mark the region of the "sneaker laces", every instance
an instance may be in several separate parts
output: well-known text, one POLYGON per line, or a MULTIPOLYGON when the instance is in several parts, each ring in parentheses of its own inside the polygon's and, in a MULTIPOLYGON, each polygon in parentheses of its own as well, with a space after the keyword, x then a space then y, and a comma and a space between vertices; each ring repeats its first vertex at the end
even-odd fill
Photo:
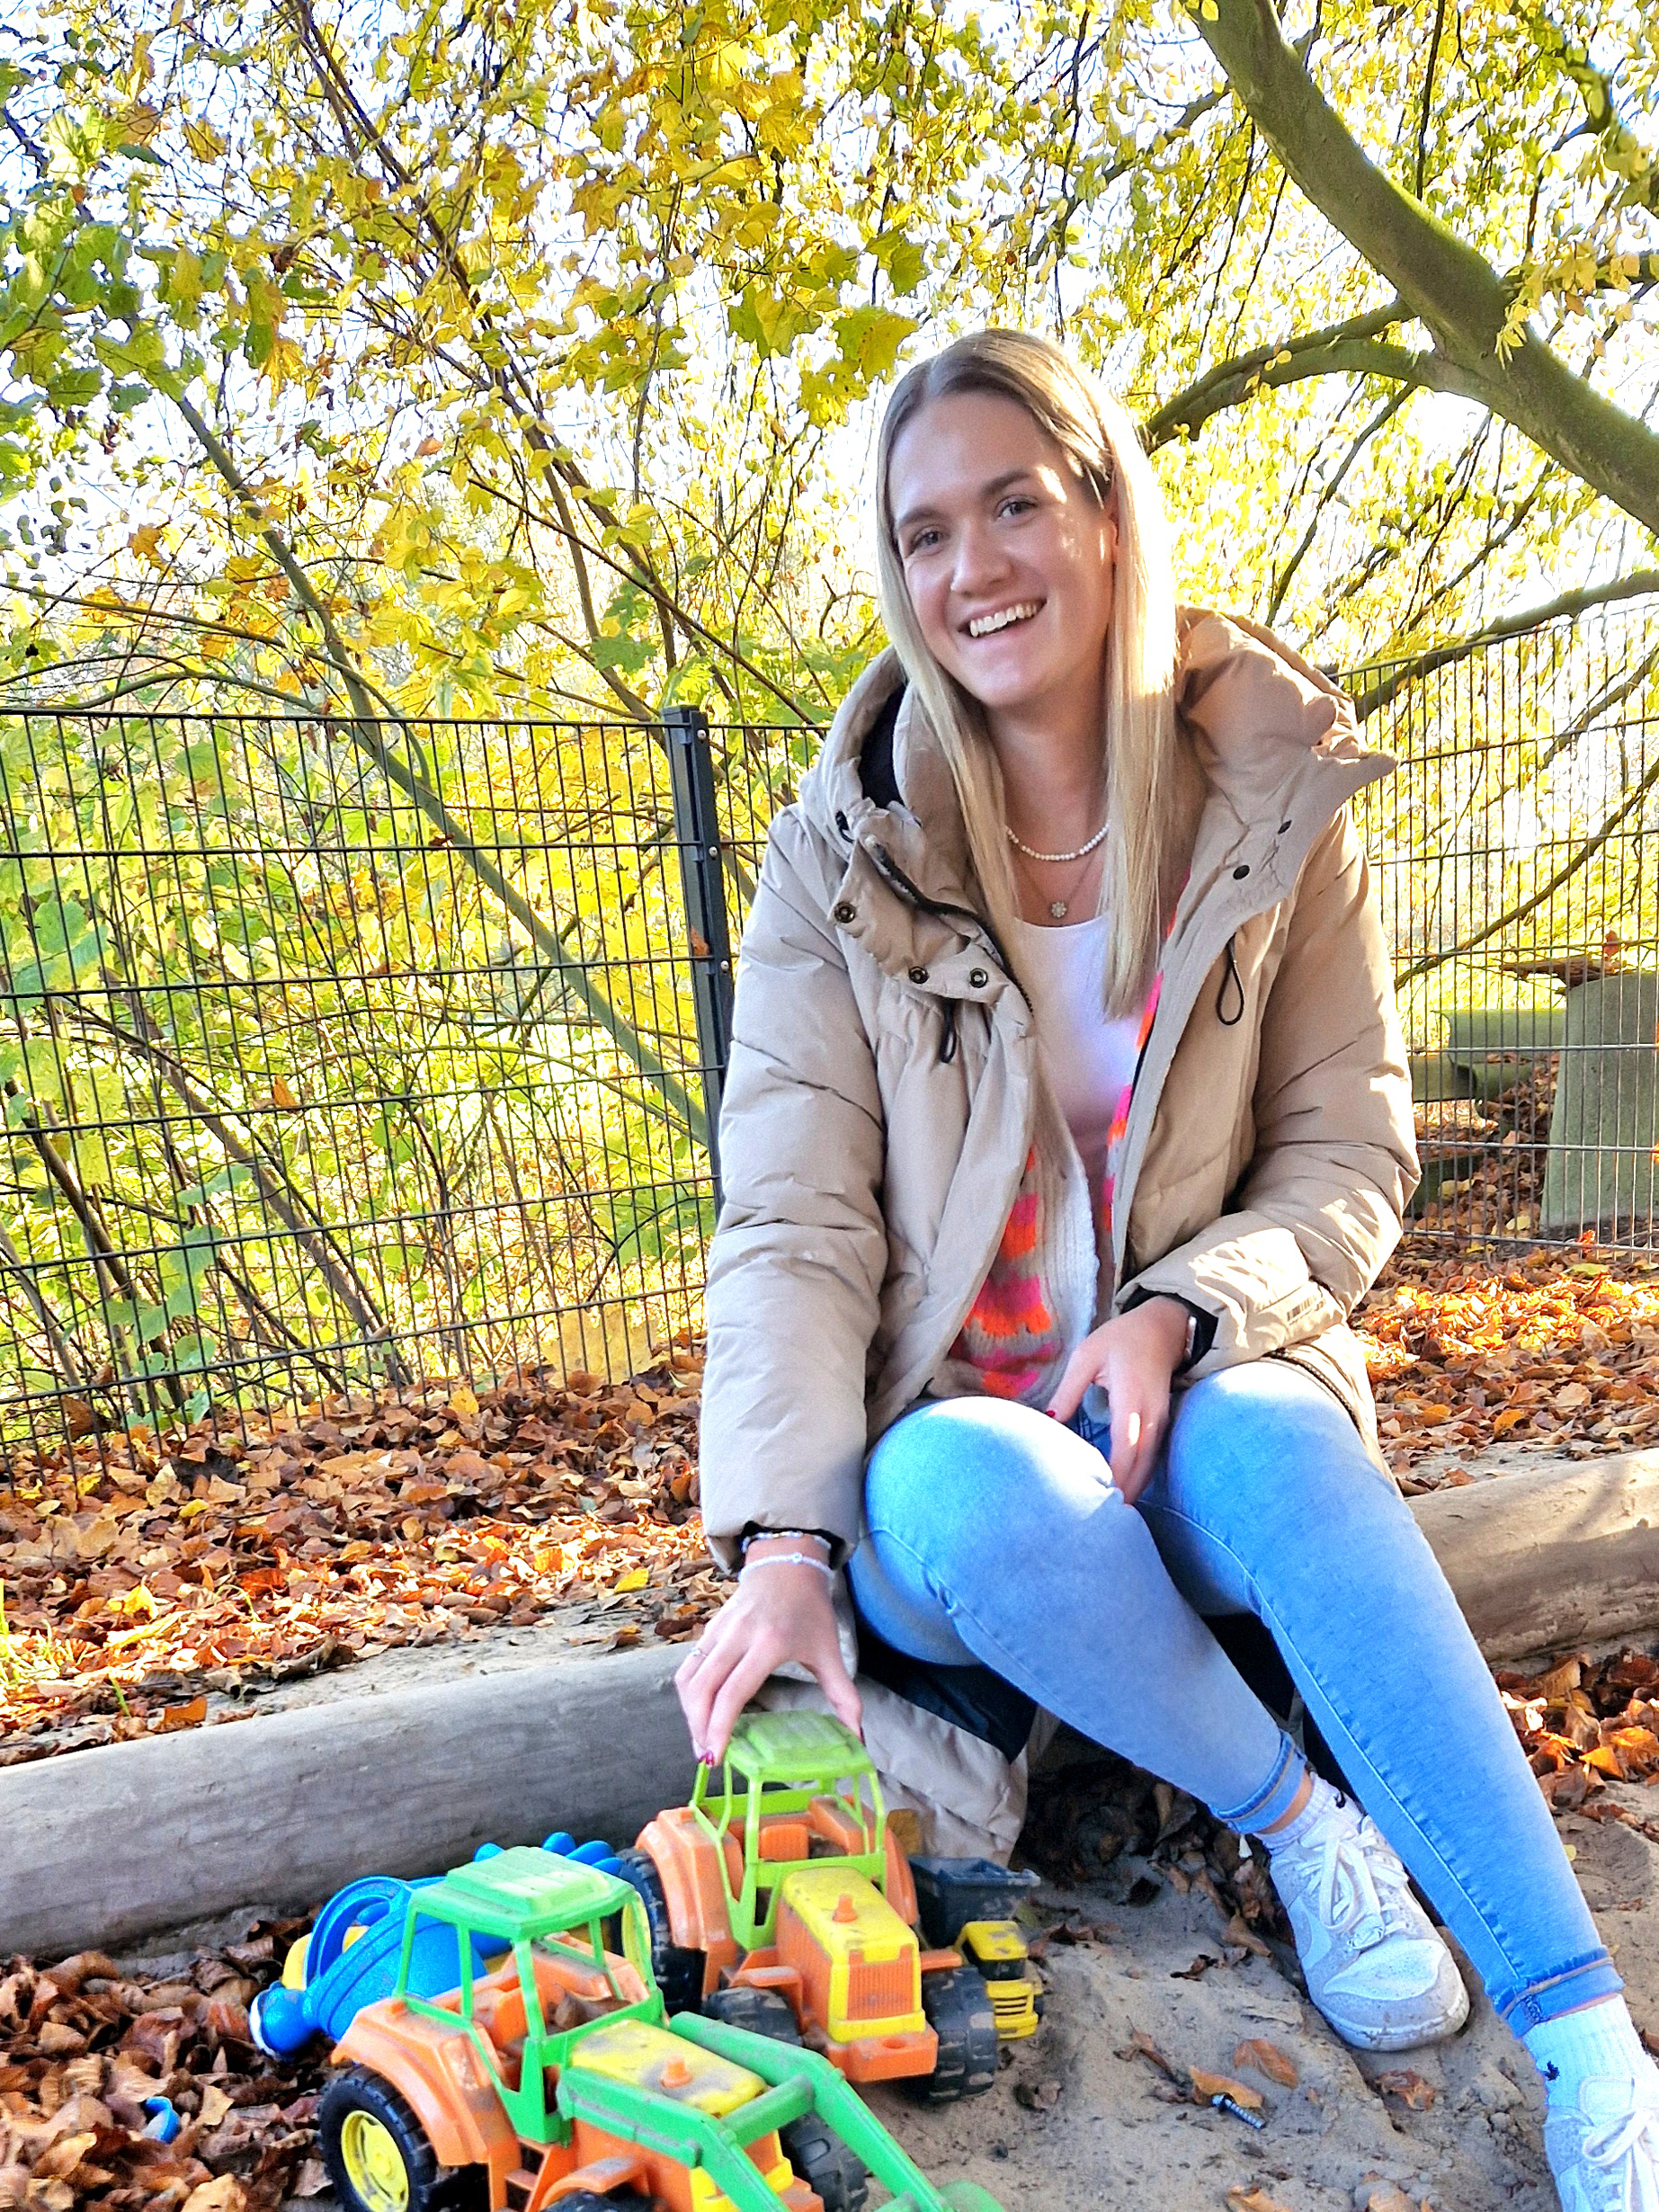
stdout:
POLYGON ((1390 1934, 1416 1932, 1405 1905, 1409 1893, 1406 1870, 1368 1816, 1361 1816, 1352 1827, 1333 1819, 1324 1824, 1324 1833, 1315 1846, 1319 1855, 1316 1879, 1317 1911, 1320 1920, 1338 1934, 1354 1934, 1359 1949, 1370 1949, 1390 1934))
POLYGON ((1609 2198, 1623 2212, 1659 2212, 1659 2102, 1637 2092, 1629 2109, 1614 2119, 1587 2129, 1580 2140, 1580 2154, 1586 2164, 1601 2172, 1617 2183, 1617 2194, 1609 2198))

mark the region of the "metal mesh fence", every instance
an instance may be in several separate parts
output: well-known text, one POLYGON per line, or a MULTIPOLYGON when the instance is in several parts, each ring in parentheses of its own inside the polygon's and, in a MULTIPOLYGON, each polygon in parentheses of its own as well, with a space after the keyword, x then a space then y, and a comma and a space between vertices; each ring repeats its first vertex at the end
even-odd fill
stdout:
POLYGON ((535 1363, 614 1371, 698 1317, 702 1242, 713 1216, 667 735, 663 726, 423 723, 394 731, 296 718, 34 713, 0 718, 0 1084, 7 1110, 0 1198, 0 1443, 14 1450, 136 1421, 165 1427, 204 1410, 309 1400, 366 1381, 489 1374, 535 1363))
POLYGON ((1655 1243, 1655 1152, 1659 1137, 1659 852, 1648 849, 1659 807, 1659 627, 1651 603, 1636 602, 1491 641, 1474 650, 1374 665, 1346 676, 1369 741, 1397 755, 1398 773, 1364 793, 1358 806, 1391 943, 1411 1059, 1423 1175, 1415 1234, 1436 1243, 1485 1239, 1584 1244, 1648 1253, 1655 1243))
MULTIPOLYGON (((719 1167, 706 1141, 725 1066, 732 950, 775 808, 791 800, 818 740, 812 729, 709 726, 682 710, 656 724, 424 723, 389 727, 294 718, 40 711, 0 715, 0 1449, 13 1462, 72 1435, 312 1400, 367 1384, 532 1370, 624 1372, 654 1343, 696 1328, 719 1167)), ((1348 676, 1370 741, 1397 754, 1401 771, 1359 804, 1400 981, 1425 1167, 1417 1234, 1436 1241, 1494 1238, 1652 1247, 1659 1110, 1659 881, 1644 843, 1659 797, 1659 629, 1638 606, 1348 676)))

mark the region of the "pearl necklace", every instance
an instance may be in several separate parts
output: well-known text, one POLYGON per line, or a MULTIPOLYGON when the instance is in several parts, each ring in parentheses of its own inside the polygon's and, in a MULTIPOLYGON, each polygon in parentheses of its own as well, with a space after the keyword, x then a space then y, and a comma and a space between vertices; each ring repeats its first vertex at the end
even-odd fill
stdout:
MULTIPOLYGON (((1070 852, 1046 854, 1030 847, 1005 824, 1006 834, 1017 850, 1030 859, 1046 864, 1061 864, 1083 860, 1095 850, 1105 838, 1110 825, 1108 821, 1084 844, 1070 852)), ((1055 921, 1064 921, 1069 913, 1069 902, 1063 898, 1054 898, 1048 901, 1048 913, 1055 921)))
POLYGON ((1084 858, 1099 846, 1107 834, 1110 825, 1108 820, 1084 845, 1071 851, 1053 853, 1045 853, 1030 847, 1012 831, 1012 826, 1005 825, 1006 835, 1019 851, 1032 860, 1047 863, 1065 863, 1084 858))

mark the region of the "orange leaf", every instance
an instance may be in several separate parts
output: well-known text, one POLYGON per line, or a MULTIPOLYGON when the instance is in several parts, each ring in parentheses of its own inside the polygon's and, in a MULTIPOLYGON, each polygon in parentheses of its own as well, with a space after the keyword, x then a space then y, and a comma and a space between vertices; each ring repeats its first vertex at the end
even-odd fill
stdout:
POLYGON ((1432 2105, 1436 2092, 1433 2085, 1414 2071, 1404 2069, 1382 2073, 1375 2078, 1375 2085, 1382 2094, 1399 2098, 1411 2110, 1424 2110, 1432 2105))
POLYGON ((165 1708, 156 1732, 169 1732, 198 1726, 206 1719, 207 1701, 205 1695, 182 1705, 165 1708))
POLYGON ((1297 2067, 1287 2056, 1270 2041, 1258 2038, 1241 2041, 1233 2054, 1235 2065, 1252 2068, 1286 2089, 1294 2089, 1298 2085, 1299 2076, 1297 2067))
POLYGON ((1498 1414, 1493 1421, 1492 1429, 1494 1436, 1501 1436, 1530 1417, 1531 1409, 1527 1406, 1512 1406, 1498 1414))
POLYGON ((1261 2109, 1264 2101, 1260 2092, 1231 2077, 1191 2068, 1190 2074, 1194 2092, 1206 2100, 1224 2094, 1249 2109, 1261 2109))

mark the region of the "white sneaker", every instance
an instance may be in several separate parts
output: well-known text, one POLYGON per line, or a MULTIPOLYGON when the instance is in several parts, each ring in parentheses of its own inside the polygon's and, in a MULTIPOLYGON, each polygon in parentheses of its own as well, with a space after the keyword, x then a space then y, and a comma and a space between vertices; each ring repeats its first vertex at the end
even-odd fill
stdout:
POLYGON ((1291 1922, 1309 1996, 1341 2038, 1354 2047, 1379 2051, 1404 2051, 1454 2034, 1468 2016, 1469 1996, 1448 1948, 1412 1895, 1405 1869, 1372 1823, 1342 1797, 1304 1840, 1271 1853, 1269 1869, 1291 1922))
POLYGON ((1659 2212, 1659 2085, 1651 2080, 1592 2078, 1581 2083, 1574 2103, 1547 2110, 1544 2133, 1546 2152, 1564 2212, 1659 2212))

